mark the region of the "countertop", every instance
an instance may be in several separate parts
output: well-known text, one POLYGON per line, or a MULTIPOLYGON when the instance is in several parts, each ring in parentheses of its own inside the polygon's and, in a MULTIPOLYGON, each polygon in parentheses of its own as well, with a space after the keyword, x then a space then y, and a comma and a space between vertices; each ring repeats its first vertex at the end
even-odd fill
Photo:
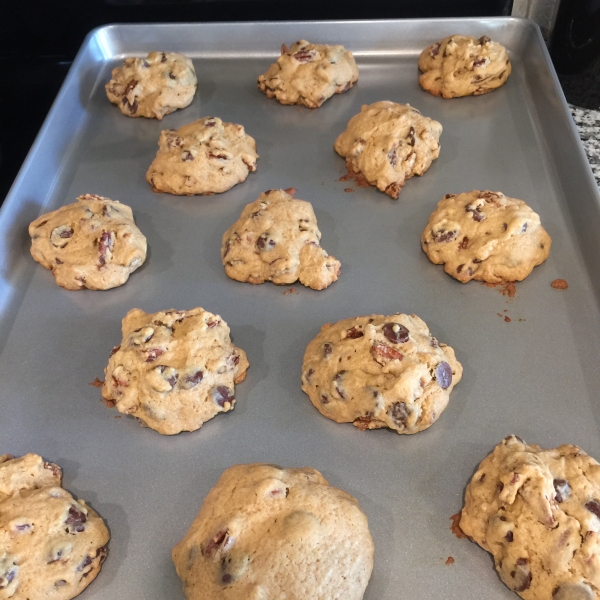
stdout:
POLYGON ((569 108, 574 119, 590 165, 598 186, 600 187, 600 111, 588 109, 579 108, 569 103, 569 108))

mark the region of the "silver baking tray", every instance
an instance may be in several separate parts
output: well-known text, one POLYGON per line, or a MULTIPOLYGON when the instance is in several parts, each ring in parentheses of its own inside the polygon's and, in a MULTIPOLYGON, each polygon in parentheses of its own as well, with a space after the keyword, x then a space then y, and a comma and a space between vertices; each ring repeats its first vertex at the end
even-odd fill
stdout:
POLYGON ((110 554, 98 578, 80 598, 184 598, 170 557, 220 473, 232 464, 263 461, 289 466, 309 465, 322 471, 329 481, 356 496, 368 517, 375 544, 375 568, 365 596, 366 600, 515 598, 497 577, 490 556, 474 544, 451 534, 449 517, 461 509, 465 485, 483 457, 508 433, 546 447, 573 442, 600 459, 600 328, 599 315, 600 197, 538 28, 526 19, 491 19, 147 25, 106 25, 88 36, 0 212, 0 453, 38 453, 62 466, 65 488, 89 502, 103 516, 111 530, 110 554), (418 313, 438 339, 453 346, 465 372, 440 420, 427 431, 408 437, 386 430, 363 432, 322 418, 299 388, 303 350, 323 324, 358 314, 418 313), (166 438, 107 408, 90 382, 102 377, 111 348, 120 342, 120 319, 134 306, 149 311, 198 306, 220 314, 230 325, 235 343, 247 352, 251 366, 246 380, 236 388, 236 411, 215 418, 198 431, 166 438), (554 240, 549 259, 517 287, 513 299, 476 282, 460 284, 426 259, 418 237, 441 196, 474 189, 498 190, 529 202, 554 240), (28 224, 41 214, 71 202, 86 191, 129 203, 150 247, 148 262, 122 287, 106 292, 66 292, 29 256, 28 224), (239 283, 226 278, 219 254, 222 233, 263 190, 293 187, 314 205, 326 250, 342 261, 342 277, 326 291, 239 283), (443 124, 440 157, 423 177, 410 179, 396 202, 378 191, 338 180, 346 172, 343 160, 332 151, 334 140, 361 105, 384 99, 410 104, 443 124), (210 197, 178 197, 153 193, 143 177, 156 152, 159 132, 208 115, 243 124, 258 143, 258 171, 227 193, 210 197), (256 79, 278 55, 280 46, 301 39, 346 45, 355 55, 361 72, 358 85, 315 110, 278 104, 257 91, 256 79), (126 118, 104 96, 111 69, 128 57, 157 49, 184 52, 193 58, 200 86, 192 105, 159 121, 126 118), (488 36, 508 46, 514 70, 505 87, 482 97, 448 100, 432 97, 418 86, 417 56, 426 45, 453 33, 488 36), (565 292, 549 286, 556 277, 569 281, 565 292))

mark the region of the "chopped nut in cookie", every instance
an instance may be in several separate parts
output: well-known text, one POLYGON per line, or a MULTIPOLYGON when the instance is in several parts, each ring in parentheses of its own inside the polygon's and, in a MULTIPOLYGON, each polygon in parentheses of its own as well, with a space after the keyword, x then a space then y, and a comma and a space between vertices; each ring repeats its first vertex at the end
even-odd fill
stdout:
POLYGON ((305 352, 302 370, 302 387, 315 407, 325 416, 339 423, 351 422, 360 430, 387 427, 401 434, 417 433, 431 426, 447 406, 450 393, 462 377, 462 366, 456 359, 452 348, 433 340, 425 323, 415 315, 396 314, 390 316, 374 315, 344 320, 325 328, 310 342, 305 352))
POLYGON ((228 326, 220 317, 200 308, 187 311, 172 310, 149 314, 139 309, 132 309, 122 321, 123 341, 111 355, 106 369, 102 395, 108 401, 113 401, 120 412, 133 415, 144 425, 164 434, 172 435, 184 431, 195 431, 217 414, 233 409, 235 404, 235 385, 244 380, 248 364, 245 352, 231 343, 228 326))
POLYGON ((268 280, 281 285, 293 283, 298 280, 304 285, 316 290, 323 290, 339 278, 341 267, 340 262, 325 251, 320 245, 320 233, 312 206, 308 201, 294 199, 286 190, 268 190, 252 203, 245 207, 239 220, 226 231, 222 239, 221 255, 227 276, 238 281, 261 284, 268 280))
POLYGON ((440 149, 439 139, 442 132, 442 125, 435 120, 422 116, 420 112, 409 105, 403 105, 388 101, 382 101, 369 105, 362 105, 360 113, 351 118, 345 131, 339 135, 334 144, 335 151, 346 160, 348 172, 355 174, 396 200, 406 181, 415 175, 423 175, 439 155, 440 149))

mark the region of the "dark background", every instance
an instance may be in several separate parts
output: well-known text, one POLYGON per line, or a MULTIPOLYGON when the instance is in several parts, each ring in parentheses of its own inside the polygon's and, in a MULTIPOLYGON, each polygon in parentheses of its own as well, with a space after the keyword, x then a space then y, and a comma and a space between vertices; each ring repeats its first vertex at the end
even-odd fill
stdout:
MULTIPOLYGON (((0 73, 2 84, 2 109, 0 113, 0 204, 6 195, 67 73, 75 54, 89 31, 98 26, 112 23, 348 19, 507 16, 512 12, 512 0, 348 0, 344 2, 321 0, 74 0, 42 1, 2 0, 4 14, 0 21, 0 73)), ((550 47, 553 60, 568 101, 580 107, 600 109, 600 0, 562 0, 550 47)))

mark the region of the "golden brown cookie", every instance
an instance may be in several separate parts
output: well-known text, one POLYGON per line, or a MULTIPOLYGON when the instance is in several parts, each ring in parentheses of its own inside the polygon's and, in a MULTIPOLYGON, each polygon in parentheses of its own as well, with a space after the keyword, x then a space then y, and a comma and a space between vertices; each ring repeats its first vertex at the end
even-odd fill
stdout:
POLYGON ((7 455, 0 456, 0 599, 33 600, 50 598, 58 600, 68 600, 78 595, 95 579, 107 554, 106 544, 109 540, 109 533, 101 518, 82 500, 76 500, 61 485, 62 472, 59 466, 44 461, 39 455, 29 454, 20 458, 7 455))
POLYGON ((282 190, 269 190, 260 195, 258 199, 245 207, 239 220, 226 231, 222 239, 221 257, 227 274, 232 279, 259 285, 267 280, 279 284, 289 284, 299 280, 302 284, 317 290, 324 289, 339 278, 341 265, 339 261, 327 253, 320 245, 321 233, 318 228, 314 211, 309 201, 293 199, 296 189, 282 190))
POLYGON ((564 445, 546 451, 535 445, 528 445, 516 436, 509 436, 496 446, 491 454, 482 461, 467 488, 460 523, 461 530, 493 556, 496 569, 504 583, 526 600, 597 600, 600 596, 600 464, 575 445, 564 445))
POLYGON ((491 40, 486 35, 478 39, 469 36, 453 35, 431 45, 422 52, 419 59, 419 69, 423 72, 418 81, 423 89, 436 96, 441 96, 447 99, 464 96, 485 94, 496 89, 504 84, 511 72, 511 64, 506 49, 500 44, 491 40))
POLYGON ((373 544, 366 517, 353 497, 341 490, 331 486, 317 470, 310 468, 288 469, 266 464, 234 465, 224 472, 216 485, 209 493, 188 532, 172 553, 177 572, 181 579, 187 600, 330 600, 362 600, 373 566, 373 544))
POLYGON ((414 175, 423 175, 439 155, 440 149, 439 138, 443 129, 439 122, 424 116, 416 109, 410 106, 387 101, 381 101, 370 105, 362 105, 360 113, 351 118, 346 129, 336 140, 334 148, 339 155, 345 158, 349 173, 361 173, 368 183, 375 186, 396 200, 406 181, 414 175))
POLYGON ((277 62, 272 64, 267 72, 258 78, 258 88, 270 98, 274 97, 282 104, 301 104, 311 108, 318 108, 329 98, 337 93, 342 93, 350 89, 358 79, 358 71, 354 58, 350 52, 340 45, 311 44, 305 40, 296 41, 289 50, 284 44, 277 62))
POLYGON ((302 387, 321 414, 339 423, 351 422, 361 430, 388 427, 402 434, 416 433, 430 427, 439 417, 448 404, 450 392, 462 377, 462 366, 456 359, 453 348, 437 341, 430 333, 426 324, 416 315, 395 314, 390 316, 374 315, 352 318, 323 326, 320 332, 307 346, 302 367, 302 387))
POLYGON ((235 185, 246 180, 249 173, 256 170, 257 153, 255 140, 246 134, 243 126, 231 123, 226 123, 215 117, 205 117, 184 126, 177 130, 163 130, 160 135, 158 152, 146 174, 146 179, 155 192, 164 192, 177 195, 210 195, 227 191, 235 185))
POLYGON ((187 107, 192 101, 196 91, 197 81, 192 61, 182 54, 170 52, 150 52, 146 58, 127 58, 122 66, 113 69, 111 79, 105 86, 108 99, 119 107, 122 113, 131 117, 142 117, 162 119, 166 115, 178 109, 187 107))
POLYGON ((169 310, 148 314, 139 309, 131 309, 122 322, 123 341, 112 352, 106 369, 102 394, 105 399, 114 402, 121 413, 133 415, 144 425, 164 434, 172 435, 180 432, 197 430, 207 421, 219 413, 232 410, 235 404, 234 384, 243 381, 249 364, 245 352, 231 343, 229 326, 219 317, 199 307, 188 311, 169 310))
POLYGON ((446 195, 438 204, 436 209, 431 215, 421 238, 422 249, 434 264, 444 264, 444 271, 464 284, 472 279, 495 284, 522 280, 530 274, 534 267, 545 261, 550 251, 551 239, 541 224, 539 217, 524 201, 507 197, 500 192, 474 190, 468 193, 446 195))
POLYGON ((29 233, 32 239, 31 252, 34 259, 47 269, 51 269, 58 285, 70 290, 90 289, 97 290, 110 289, 124 284, 132 273, 142 265, 146 258, 147 245, 145 237, 135 224, 131 207, 95 194, 85 194, 77 198, 77 202, 43 215, 30 224, 29 233))

